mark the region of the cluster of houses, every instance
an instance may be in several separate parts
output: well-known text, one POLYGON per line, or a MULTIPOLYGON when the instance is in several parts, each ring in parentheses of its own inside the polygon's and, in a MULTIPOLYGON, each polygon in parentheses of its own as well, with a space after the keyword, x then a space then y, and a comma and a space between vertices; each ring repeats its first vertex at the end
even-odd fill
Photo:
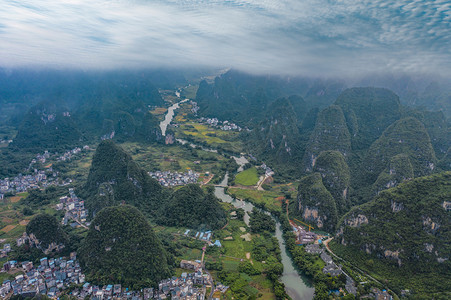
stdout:
POLYGON ((294 232, 296 236, 296 244, 301 245, 303 245, 313 243, 317 240, 317 235, 313 232, 305 230, 305 228, 301 226, 297 226, 293 223, 292 222, 292 227, 294 232))
POLYGON ((29 169, 31 169, 34 163, 35 165, 36 163, 39 162, 42 164, 46 163, 46 160, 50 158, 50 153, 46 150, 45 150, 44 154, 37 154, 35 159, 32 159, 31 163, 30 161, 29 169))
MULTIPOLYGON (((32 159, 28 167, 27 172, 32 172, 31 174, 25 175, 20 174, 13 178, 8 178, 0 179, 0 200, 4 200, 4 194, 10 193, 13 194, 25 192, 31 189, 44 188, 54 185, 69 185, 73 180, 67 179, 60 183, 58 177, 58 172, 54 172, 50 164, 45 170, 39 170, 35 168, 33 169, 33 165, 37 163, 45 164, 51 155, 47 150, 42 154, 37 154, 35 158, 32 159)), ((57 156, 55 161, 66 161, 72 159, 73 155, 74 155, 86 150, 90 150, 89 146, 85 145, 83 148, 77 147, 64 153, 62 156, 57 156)))
POLYGON ((323 273, 325 274, 329 274, 332 276, 338 276, 342 274, 342 272, 341 267, 338 266, 333 262, 332 257, 325 252, 323 250, 319 245, 320 244, 309 244, 305 246, 305 251, 310 254, 320 254, 321 259, 323 260, 326 265, 323 269, 323 273))
POLYGON ((46 175, 52 170, 44 171, 35 169, 33 174, 25 175, 20 174, 13 178, 8 178, 0 179, 0 200, 3 199, 3 195, 7 193, 11 193, 13 194, 18 193, 25 192, 30 189, 34 189, 42 187, 44 188, 53 185, 58 185, 58 174, 54 171, 50 176, 46 175))
POLYGON ((60 203, 56 207, 57 210, 65 209, 66 212, 62 220, 62 225, 69 225, 73 227, 77 227, 79 226, 86 227, 90 226, 86 219, 88 215, 88 210, 85 208, 83 200, 77 197, 75 193, 73 188, 69 188, 69 192, 70 196, 65 196, 60 198, 60 203))
POLYGON ((334 263, 331 256, 326 253, 318 244, 309 244, 305 246, 305 251, 310 254, 319 254, 321 258, 324 262, 326 264, 322 271, 325 274, 329 274, 332 276, 338 276, 344 273, 346 277, 346 282, 345 287, 348 292, 354 295, 357 293, 357 289, 354 280, 346 274, 342 271, 341 267, 334 263))
POLYGON ((112 284, 101 286, 93 285, 87 282, 80 288, 75 289, 71 292, 71 296, 77 297, 79 299, 84 299, 87 297, 91 299, 164 299, 173 299, 196 300, 201 300, 205 299, 205 295, 206 289, 204 285, 204 277, 201 270, 199 270, 194 273, 182 273, 180 277, 174 277, 163 280, 159 283, 158 288, 145 288, 139 291, 132 291, 127 288, 122 288, 121 284, 112 284))
POLYGON ((28 235, 25 231, 20 238, 19 237, 16 241, 18 247, 19 247, 25 244, 29 244, 30 246, 35 247, 39 249, 45 253, 47 255, 54 251, 58 252, 62 250, 65 246, 64 244, 57 244, 54 242, 51 243, 45 247, 43 247, 42 243, 41 243, 32 232, 28 235))
POLYGON ((192 105, 191 110, 194 115, 198 115, 197 114, 200 108, 197 103, 198 102, 196 102, 192 100, 190 102, 191 107, 192 105))
POLYGON ((183 173, 168 171, 163 171, 149 172, 149 175, 157 180, 162 186, 169 187, 173 186, 184 185, 192 183, 197 183, 199 178, 199 174, 190 170, 186 171, 188 172, 183 173))
MULTIPOLYGON (((7 256, 10 251, 11 253, 11 245, 9 244, 4 244, 2 249, 0 249, 0 258, 8 257, 7 256)), ((1 239, 0 242, 1 243, 7 240, 4 239, 1 239)))
POLYGON ((206 118, 202 117, 198 120, 202 123, 210 125, 210 126, 218 128, 224 131, 241 131, 242 129, 241 127, 233 123, 226 120, 224 121, 220 121, 216 118, 206 118))
POLYGON ((212 242, 212 233, 211 231, 201 232, 196 232, 196 234, 189 229, 187 229, 184 234, 184 236, 185 236, 197 239, 204 242, 208 243, 209 246, 213 246, 222 247, 222 245, 219 240, 217 240, 214 242, 212 242))
POLYGON ((68 161, 72 159, 73 155, 75 155, 83 151, 86 151, 90 150, 90 147, 86 145, 82 147, 84 148, 77 147, 71 150, 67 151, 62 155, 56 158, 58 159, 55 160, 60 161, 68 161))
POLYGON ((12 295, 20 295, 23 297, 33 297, 40 294, 45 295, 51 298, 57 297, 64 289, 70 286, 84 283, 86 277, 82 274, 80 266, 76 258, 76 253, 71 253, 69 261, 60 257, 55 259, 41 258, 39 266, 34 266, 32 262, 27 261, 20 263, 13 261, 6 262, 3 266, 3 272, 14 271, 22 271, 24 274, 17 275, 13 280, 5 280, 0 288, 0 297, 5 298, 12 295))
POLYGON ((34 297, 37 295, 45 295, 51 298, 56 298, 66 292, 65 290, 76 285, 82 286, 71 291, 70 295, 80 299, 88 298, 93 299, 173 299, 196 300, 205 300, 206 286, 211 284, 212 280, 211 276, 202 272, 202 267, 200 263, 182 260, 180 264, 181 268, 195 271, 190 273, 186 272, 182 273, 180 277, 174 277, 162 280, 158 285, 158 288, 146 288, 139 291, 132 291, 127 288, 124 288, 119 284, 99 286, 85 282, 85 277, 76 258, 76 253, 72 252, 69 261, 61 257, 56 259, 47 257, 40 259, 40 263, 37 267, 31 262, 27 261, 19 263, 16 261, 8 261, 3 266, 2 272, 10 272, 21 273, 12 280, 5 280, 0 287, 0 297, 5 298, 15 295, 19 295, 23 297, 34 297))
POLYGON ((275 174, 273 170, 265 164, 264 163, 260 166, 264 171, 265 169, 265 176, 268 177, 273 176, 275 174))

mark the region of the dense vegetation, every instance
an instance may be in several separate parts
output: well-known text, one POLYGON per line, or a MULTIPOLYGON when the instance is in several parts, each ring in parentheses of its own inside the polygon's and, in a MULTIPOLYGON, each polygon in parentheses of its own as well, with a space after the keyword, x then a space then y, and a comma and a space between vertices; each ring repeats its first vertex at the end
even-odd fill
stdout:
POLYGON ((79 144, 82 140, 82 135, 75 122, 72 117, 68 114, 68 109, 60 106, 54 103, 44 102, 32 107, 25 116, 18 130, 18 133, 10 147, 21 151, 25 150, 36 153, 43 152, 44 150, 59 151, 63 151, 70 149, 79 144))
POLYGON ((221 229, 226 223, 226 215, 224 210, 221 206, 218 199, 215 197, 213 188, 208 189, 206 193, 196 184, 189 184, 175 191, 164 204, 162 204, 157 217, 157 222, 163 224, 171 226, 180 226, 199 229, 221 229))
POLYGON ((343 155, 338 151, 322 151, 316 160, 315 166, 313 167, 313 171, 321 174, 323 184, 331 194, 335 201, 338 212, 342 214, 348 210, 349 206, 349 196, 348 194, 350 186, 350 181, 351 177, 349 168, 343 155))
POLYGON ((129 154, 110 140, 105 140, 100 143, 93 158, 91 167, 87 181, 82 191, 82 195, 86 198, 86 205, 91 215, 92 216, 105 207, 124 203, 133 205, 148 213, 154 213, 159 207, 162 201, 166 198, 166 193, 158 182, 152 178, 134 162, 129 154))
MULTIPOLYGON (((299 142, 301 138, 298 126, 295 110, 289 99, 285 98, 281 98, 270 104, 264 120, 260 122, 255 130, 248 134, 250 136, 242 138, 248 143, 247 147, 258 157, 266 162, 267 164, 279 166, 279 172, 283 172, 287 176, 292 176, 300 173, 300 169, 292 162, 300 162, 302 158, 302 147, 299 142)), ((296 99, 296 101, 305 101, 302 99, 296 99)))
POLYGON ((338 218, 337 206, 335 201, 331 194, 323 184, 321 173, 313 173, 302 178, 299 185, 297 201, 293 203, 291 211, 295 215, 299 215, 307 221, 312 223, 319 229, 332 231, 335 228, 338 218))
POLYGON ((258 209, 254 208, 251 213, 250 215, 250 219, 249 223, 250 229, 253 233, 262 233, 266 231, 269 232, 274 233, 276 224, 275 223, 271 216, 262 211, 258 209))
POLYGON ((105 208, 97 213, 90 226, 88 234, 81 246, 79 252, 80 262, 88 276, 88 280, 97 283, 105 283, 117 282, 129 287, 137 289, 148 286, 157 286, 158 282, 171 276, 170 258, 164 249, 160 241, 156 236, 144 215, 132 206, 124 205, 105 208))
POLYGON ((306 150, 304 156, 304 163, 303 168, 307 171, 311 171, 319 154, 323 151, 330 150, 334 150, 338 151, 346 157, 350 155, 351 145, 351 140, 349 131, 345 119, 344 115, 340 107, 335 105, 332 105, 319 113, 315 127, 312 133, 306 150))
POLYGON ((68 240, 68 237, 61 227, 60 222, 53 216, 46 214, 39 214, 34 217, 26 227, 27 234, 33 234, 40 242, 40 247, 45 250, 51 243, 60 244, 67 244, 68 240))
POLYGON ((399 154, 403 154, 408 156, 415 177, 422 176, 430 174, 435 167, 436 161, 435 154, 433 149, 427 132, 423 125, 417 119, 410 117, 396 122, 385 130, 381 137, 372 144, 366 156, 365 163, 368 178, 369 182, 374 182, 379 174, 388 166, 392 157, 399 154))
POLYGON ((451 191, 451 173, 448 172, 415 179, 402 183, 398 187, 383 191, 370 202, 354 208, 342 218, 337 242, 334 248, 348 259, 358 263, 383 278, 387 278, 390 285, 398 292, 402 289, 409 289, 417 293, 432 293, 451 289, 449 271, 451 267, 450 259, 451 247, 448 241, 451 239, 451 218, 450 211, 447 205, 451 191))
POLYGON ((301 112, 297 117, 302 117, 308 110, 312 106, 322 106, 331 104, 343 89, 343 83, 333 80, 320 80, 314 79, 271 76, 253 76, 234 70, 230 70, 224 74, 215 78, 214 83, 209 84, 205 81, 201 82, 196 96, 196 100, 199 104, 201 114, 246 125, 254 126, 264 118, 270 103, 279 98, 294 95, 298 95, 302 97, 299 101, 293 101, 293 106, 296 112, 301 112), (308 103, 306 110, 302 108, 308 103))

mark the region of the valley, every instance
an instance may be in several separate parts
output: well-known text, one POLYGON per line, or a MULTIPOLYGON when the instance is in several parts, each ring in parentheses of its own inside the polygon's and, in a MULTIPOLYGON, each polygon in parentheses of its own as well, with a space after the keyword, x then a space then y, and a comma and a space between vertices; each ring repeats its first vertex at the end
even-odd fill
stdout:
MULTIPOLYGON (((42 256, 32 247, 16 246, 24 231, 29 232, 28 223, 44 213, 63 223, 64 246, 46 254, 51 257, 77 252, 84 283, 91 285, 76 288, 77 295, 92 295, 92 287, 107 295, 106 287, 119 285, 131 292, 153 288, 152 295, 174 294, 178 285, 164 281, 174 275, 182 281, 200 271, 197 294, 205 294, 205 298, 236 299, 316 299, 369 297, 380 295, 393 298, 432 295, 443 297, 449 287, 434 284, 437 278, 447 278, 449 248, 440 241, 448 239, 449 212, 446 208, 440 218, 432 213, 415 216, 415 222, 433 226, 420 239, 406 244, 409 236, 420 235, 415 229, 404 229, 405 223, 389 213, 397 213, 410 205, 402 199, 388 207, 378 204, 393 190, 410 184, 408 195, 420 188, 413 185, 429 175, 443 177, 443 191, 438 197, 446 203, 447 170, 445 149, 450 146, 448 124, 437 129, 428 117, 429 112, 402 107, 396 95, 388 91, 370 88, 345 90, 330 106, 317 107, 301 98, 291 97, 262 101, 263 112, 254 114, 255 120, 244 120, 244 115, 222 112, 217 115, 202 112, 205 108, 216 109, 202 93, 208 83, 203 82, 172 90, 159 90, 165 106, 152 106, 146 114, 138 110, 139 119, 119 116, 107 131, 96 133, 100 139, 92 139, 74 119, 72 126, 82 137, 72 150, 56 147, 35 159, 27 170, 54 180, 27 181, 23 186, 4 180, 0 212, 3 216, 0 237, 4 248, 2 262, 29 260, 37 262, 42 256), (132 240, 119 247, 116 241, 143 238, 137 233, 132 236, 118 231, 127 221, 135 218, 147 223, 126 225, 132 228, 149 228, 148 245, 156 245, 153 256, 165 256, 164 266, 150 265, 145 267, 147 277, 138 278, 144 274, 115 261, 119 256, 132 265, 134 248, 127 248, 132 240), (83 202, 83 215, 64 223, 66 209, 61 210, 61 196, 83 202), (275 228, 256 231, 249 222, 260 222, 254 209, 270 215, 275 228), (379 219, 397 223, 398 231, 387 226, 381 238, 379 219), (412 262, 424 264, 423 273, 413 275, 412 262), (371 108, 379 101, 390 109, 381 111, 371 108), (115 224, 107 223, 123 214, 131 216, 115 224), (101 238, 105 245, 95 253, 91 250, 101 238), (113 211, 110 207, 124 209, 129 206, 133 210, 125 212, 113 211), (103 226, 113 231, 100 238, 103 226), (423 255, 422 245, 433 250, 423 255), (186 94, 195 95, 195 99, 182 99, 186 94), (384 217, 374 217, 375 209, 384 217), (424 280, 424 276, 432 276, 430 281, 424 280), (400 243, 391 242, 399 237, 400 243)), ((9 153, 16 147, 17 136, 23 148, 28 144, 19 131, 10 146, 0 149, 4 162, 10 157, 33 158, 28 152, 9 153)), ((18 266, 1 275, 14 281, 18 274, 24 273, 18 266)), ((9 160, 13 168, 2 171, 12 175, 17 166, 9 160)), ((55 144, 46 142, 43 149, 55 144)), ((64 294, 68 289, 58 288, 64 294)))

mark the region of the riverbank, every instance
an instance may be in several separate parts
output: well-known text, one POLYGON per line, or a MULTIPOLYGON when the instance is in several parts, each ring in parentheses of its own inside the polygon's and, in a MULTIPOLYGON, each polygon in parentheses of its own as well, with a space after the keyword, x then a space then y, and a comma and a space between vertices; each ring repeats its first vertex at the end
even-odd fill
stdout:
MULTIPOLYGON (((284 243, 282 226, 272 214, 271 215, 276 222, 276 232, 274 236, 277 238, 281 254, 281 262, 283 266, 283 271, 279 280, 283 283, 286 293, 293 299, 307 299, 305 300, 313 299, 314 291, 307 279, 301 277, 297 271, 293 262, 288 253, 284 243)), ((215 187, 215 196, 225 202, 233 204, 236 208, 243 208, 245 212, 244 220, 248 226, 249 223, 249 214, 255 206, 251 202, 237 200, 226 194, 223 187, 215 187)), ((225 186, 228 182, 228 175, 226 175, 220 185, 225 186)), ((276 287, 280 289, 280 286, 276 287)))

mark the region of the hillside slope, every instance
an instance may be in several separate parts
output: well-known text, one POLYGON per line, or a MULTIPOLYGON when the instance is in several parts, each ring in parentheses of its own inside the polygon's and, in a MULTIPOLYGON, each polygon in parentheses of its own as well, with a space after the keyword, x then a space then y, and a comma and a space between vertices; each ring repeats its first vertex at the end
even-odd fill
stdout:
POLYGON ((171 275, 167 254, 158 238, 142 213, 132 206, 125 205, 106 208, 97 213, 92 222, 87 236, 83 242, 79 251, 80 262, 84 270, 88 275, 88 279, 105 284, 113 282, 122 284, 128 287, 139 288, 153 286, 157 286, 159 281, 171 275))
POLYGON ((350 260, 358 263, 365 268, 369 268, 375 273, 383 278, 388 278, 389 282, 395 287, 430 293, 447 290, 451 292, 451 275, 449 271, 451 267, 451 207, 451 172, 446 172, 425 177, 418 178, 402 183, 398 187, 383 191, 370 202, 356 207, 344 216, 340 222, 335 249, 350 260))

